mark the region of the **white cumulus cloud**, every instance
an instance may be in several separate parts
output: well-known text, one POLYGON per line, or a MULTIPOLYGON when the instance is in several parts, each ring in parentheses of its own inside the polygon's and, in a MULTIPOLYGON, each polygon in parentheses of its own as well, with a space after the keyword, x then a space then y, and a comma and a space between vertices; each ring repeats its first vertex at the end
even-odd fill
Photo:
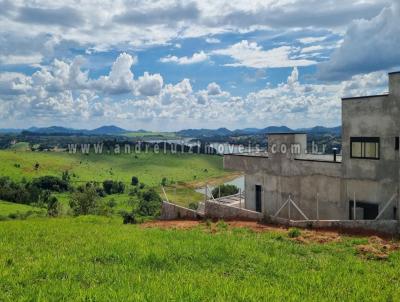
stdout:
POLYGON ((180 57, 169 55, 165 57, 160 59, 160 62, 165 63, 175 63, 181 65, 185 65, 194 64, 206 61, 208 60, 208 55, 203 51, 199 51, 201 52, 195 53, 190 57, 186 56, 180 57))
POLYGON ((302 59, 294 59, 290 57, 298 51, 294 48, 289 46, 283 46, 276 48, 265 50, 255 42, 250 42, 246 40, 242 40, 242 41, 224 49, 213 50, 212 54, 215 55, 230 56, 234 61, 234 63, 229 63, 225 65, 228 66, 237 67, 242 66, 254 68, 277 68, 282 67, 305 66, 316 64, 316 62, 312 60, 302 59))

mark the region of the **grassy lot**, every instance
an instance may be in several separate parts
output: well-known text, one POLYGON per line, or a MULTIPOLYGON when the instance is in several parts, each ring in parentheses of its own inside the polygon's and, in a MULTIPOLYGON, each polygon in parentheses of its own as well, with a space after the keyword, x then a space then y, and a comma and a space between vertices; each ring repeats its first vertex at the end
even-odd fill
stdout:
POLYGON ((11 214, 25 214, 29 212, 40 213, 44 213, 45 211, 46 210, 42 209, 28 205, 20 204, 13 203, 0 200, 0 217, 7 217, 11 214))
POLYGON ((214 232, 210 232, 206 225, 189 230, 163 229, 144 229, 139 226, 122 225, 120 220, 88 216, 75 218, 19 220, 0 222, 0 301, 243 301, 400 301, 399 281, 400 253, 394 251, 386 261, 367 260, 357 255, 355 245, 362 243, 367 239, 344 238, 339 242, 324 244, 303 244, 291 241, 285 233, 258 233, 243 229, 226 229, 223 225, 214 232))

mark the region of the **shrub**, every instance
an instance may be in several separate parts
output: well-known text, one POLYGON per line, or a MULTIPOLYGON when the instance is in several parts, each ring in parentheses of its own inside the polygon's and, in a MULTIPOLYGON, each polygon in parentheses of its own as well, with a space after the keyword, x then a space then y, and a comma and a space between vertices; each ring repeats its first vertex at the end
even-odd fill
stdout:
POLYGON ((8 218, 13 219, 17 219, 19 216, 19 214, 17 213, 10 213, 9 215, 8 213, 8 218))
POLYGON ((162 202, 162 200, 158 193, 153 189, 151 188, 139 193, 138 213, 141 215, 146 216, 154 216, 158 214, 159 214, 162 202))
POLYGON ((139 183, 139 179, 137 178, 139 177, 133 176, 131 180, 131 185, 133 186, 137 186, 139 183))
POLYGON ((123 218, 123 224, 136 224, 137 222, 136 217, 135 219, 135 214, 132 212, 122 212, 121 215, 123 218))
POLYGON ((113 208, 117 205, 117 203, 114 198, 111 198, 106 204, 108 207, 113 208))
POLYGON ((161 181, 161 185, 164 186, 168 185, 167 184, 167 178, 165 177, 163 177, 161 181))
POLYGON ((67 181, 65 182, 69 182, 71 177, 68 170, 64 171, 62 173, 62 180, 67 181))
POLYGON ((40 189, 53 191, 62 192, 68 191, 69 187, 69 186, 68 182, 62 179, 55 176, 44 176, 33 180, 32 185, 35 186, 40 189))
POLYGON ((0 177, 0 199, 5 200, 10 202, 26 204, 33 203, 38 203, 41 191, 38 187, 33 186, 29 183, 19 183, 13 182, 10 178, 6 177, 0 177))
POLYGON ((289 228, 288 235, 291 238, 296 238, 300 236, 301 235, 301 231, 299 229, 295 228, 291 228, 290 230, 289 228))
POLYGON ((214 197, 220 197, 232 195, 236 194, 239 192, 239 188, 237 186, 229 184, 224 184, 217 187, 215 187, 211 192, 214 197))
POLYGON ((48 216, 55 217, 60 215, 61 211, 61 205, 56 197, 53 196, 49 198, 47 205, 47 212, 48 216))
POLYGON ((119 182, 111 180, 105 180, 103 183, 103 188, 106 194, 110 194, 108 195, 114 194, 123 193, 125 189, 125 186, 123 182, 119 182))
POLYGON ((194 202, 190 202, 192 203, 189 203, 188 207, 190 208, 188 209, 197 210, 198 208, 198 203, 194 202))
POLYGON ((69 204, 72 210, 75 215, 84 215, 91 214, 95 213, 98 205, 98 201, 99 197, 96 191, 96 189, 93 185, 84 187, 82 191, 78 191, 72 194, 69 204))

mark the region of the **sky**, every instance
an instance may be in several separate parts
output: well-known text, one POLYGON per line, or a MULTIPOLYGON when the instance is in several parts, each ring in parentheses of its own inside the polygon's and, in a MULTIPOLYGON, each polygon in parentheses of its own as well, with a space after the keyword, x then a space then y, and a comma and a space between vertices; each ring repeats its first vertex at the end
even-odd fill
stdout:
POLYGON ((341 97, 387 93, 387 72, 400 70, 400 4, 393 0, 262 0, 140 1, 132 0, 100 1, 0 0, 0 128, 13 128, 43 127, 52 125, 89 129, 112 124, 131 130, 173 131, 190 128, 213 128, 226 127, 231 129, 285 125, 294 128, 312 127, 317 125, 336 126, 341 124, 341 97))

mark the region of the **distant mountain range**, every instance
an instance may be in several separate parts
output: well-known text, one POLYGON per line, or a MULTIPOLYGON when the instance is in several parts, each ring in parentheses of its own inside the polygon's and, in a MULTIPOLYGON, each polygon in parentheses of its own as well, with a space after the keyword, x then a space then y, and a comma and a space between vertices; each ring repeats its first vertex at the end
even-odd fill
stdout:
MULTIPOLYGON (((341 135, 341 126, 335 127, 328 127, 318 126, 310 128, 306 128, 292 129, 285 126, 270 126, 265 128, 249 128, 230 130, 226 128, 210 129, 189 129, 181 130, 176 132, 177 136, 199 138, 204 137, 202 138, 221 136, 232 136, 255 135, 261 135, 271 133, 287 133, 302 132, 310 134, 319 134, 330 133, 336 135, 341 135)), ((135 131, 128 130, 112 125, 107 126, 103 126, 92 130, 67 128, 58 126, 44 127, 43 128, 33 127, 26 129, 16 129, 10 128, 4 129, 0 129, 0 133, 20 133, 24 131, 36 134, 51 135, 75 135, 123 135, 129 132, 139 132, 143 133, 148 131, 142 129, 135 131)))
POLYGON ((336 135, 341 135, 341 126, 333 127, 329 128, 329 127, 318 126, 310 128, 306 128, 292 129, 285 126, 270 126, 262 129, 256 128, 250 128, 231 130, 225 128, 213 129, 189 129, 178 131, 177 134, 178 136, 189 137, 201 137, 226 136, 254 135, 259 135, 273 133, 296 133, 298 132, 310 134, 319 134, 330 133, 336 135))
POLYGON ((109 126, 103 126, 92 130, 82 129, 76 129, 68 128, 57 126, 45 127, 41 128, 33 127, 23 130, 29 132, 37 134, 50 134, 48 135, 61 134, 59 135, 65 134, 72 135, 70 134, 91 135, 121 135, 131 131, 120 128, 116 126, 111 125, 109 126))

